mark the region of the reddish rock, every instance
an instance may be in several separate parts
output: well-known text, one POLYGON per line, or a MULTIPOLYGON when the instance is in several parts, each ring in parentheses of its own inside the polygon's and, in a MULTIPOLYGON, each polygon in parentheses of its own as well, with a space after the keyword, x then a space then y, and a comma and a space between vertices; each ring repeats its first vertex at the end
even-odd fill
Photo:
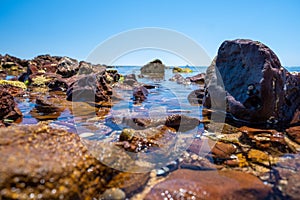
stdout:
POLYGON ((259 149, 262 149, 268 152, 277 154, 280 153, 287 153, 292 151, 288 146, 284 138, 284 134, 275 130, 269 129, 270 130, 252 128, 246 127, 244 126, 238 129, 244 134, 240 137, 241 141, 255 147, 259 149))
POLYGON ((217 142, 213 147, 211 151, 211 154, 212 152, 214 158, 217 159, 229 159, 232 154, 236 152, 237 148, 233 145, 232 144, 228 144, 220 142, 217 142))
POLYGON ((80 61, 79 64, 78 76, 79 75, 86 74, 84 75, 95 74, 102 73, 106 68, 106 67, 99 64, 94 65, 90 63, 84 61, 80 61))
POLYGON ((74 75, 78 72, 79 68, 79 64, 77 60, 66 57, 64 57, 58 62, 57 69, 57 73, 62 75, 62 77, 66 78, 70 77, 74 75))
POLYGON ((128 198, 142 190, 147 184, 147 180, 148 181, 150 177, 150 173, 136 173, 122 172, 117 175, 109 182, 108 187, 111 188, 119 188, 123 190, 126 194, 127 199, 128 198))
POLYGON ((191 83, 189 79, 188 78, 184 78, 181 74, 177 73, 173 76, 173 77, 169 79, 169 81, 173 81, 178 83, 179 84, 186 84, 186 85, 191 83))
POLYGON ((237 119, 246 121, 252 123, 265 123, 271 119, 272 123, 281 122, 283 123, 291 121, 295 110, 299 107, 300 101, 300 90, 298 89, 299 79, 298 77, 290 74, 287 70, 282 67, 278 58, 272 50, 262 43, 250 40, 240 39, 223 42, 218 51, 218 54, 215 60, 209 68, 207 72, 207 86, 208 92, 204 104, 205 106, 219 109, 220 104, 225 109, 223 102, 225 96, 227 101, 226 107, 226 111, 232 115, 237 119), (216 68, 219 73, 216 73, 216 68), (209 101, 211 97, 213 100, 209 101))
POLYGON ((159 127, 145 129, 143 130, 123 129, 123 130, 119 137, 119 142, 116 143, 116 145, 121 147, 128 151, 133 152, 141 152, 145 151, 149 152, 157 150, 160 148, 165 148, 169 146, 173 145, 174 140, 176 137, 176 132, 172 130, 165 126, 157 126, 159 127))
POLYGON ((192 77, 188 77, 187 79, 188 79, 192 82, 200 84, 204 84, 205 80, 205 73, 201 73, 199 74, 198 74, 192 77))
POLYGON ((22 115, 21 111, 18 108, 14 100, 14 97, 1 86, 0 87, 0 120, 4 119, 15 120, 21 117, 22 115))
POLYGON ((62 99, 57 96, 51 96, 47 97, 41 96, 37 96, 36 98, 35 107, 30 112, 31 116, 39 120, 43 120, 56 119, 61 115, 61 113, 64 109, 64 99, 62 99))
POLYGON ((133 90, 133 98, 136 103, 140 103, 144 101, 146 99, 149 92, 148 91, 145 87, 141 86, 137 87, 136 86, 133 90))
POLYGON ((287 133, 289 137, 290 137, 296 142, 299 144, 300 144, 300 126, 295 126, 297 127, 291 127, 287 129, 286 130, 287 133))
MULTIPOLYGON (((0 69, 0 79, 6 79, 4 78, 8 75, 7 74, 6 72, 1 70, 1 68, 0 69)), ((1 67, 1 64, 0 66, 1 67)))
POLYGON ((135 74, 128 74, 130 75, 126 75, 124 79, 123 83, 129 85, 129 86, 133 86, 133 85, 137 84, 137 80, 135 74))
POLYGON ((108 101, 111 99, 112 91, 110 86, 106 83, 104 74, 105 72, 106 71, 102 71, 102 73, 96 74, 84 75, 78 76, 76 80, 72 83, 67 91, 67 100, 72 101, 91 101, 93 102, 108 101))
POLYGON ((162 182, 155 185, 147 195, 145 199, 149 200, 164 199, 164 198, 171 199, 205 199, 209 200, 228 199, 246 199, 244 200, 253 199, 266 199, 271 192, 271 188, 265 185, 256 177, 252 175, 245 173, 237 171, 197 171, 182 169, 172 172, 167 179, 162 182))
POLYGON ((29 67, 32 74, 38 73, 40 71, 48 72, 49 73, 54 73, 57 71, 57 67, 58 63, 61 58, 62 57, 55 56, 51 56, 47 54, 48 55, 42 55, 38 56, 33 59, 29 61, 29 67))
POLYGON ((48 88, 52 91, 67 91, 68 87, 69 89, 68 79, 63 78, 60 76, 58 76, 56 77, 51 80, 50 81, 47 86, 48 86, 48 88))
POLYGON ((5 56, 1 56, 0 54, 0 66, 4 67, 2 68, 11 69, 13 67, 18 67, 16 68, 21 69, 28 66, 28 62, 25 60, 20 59, 16 57, 8 55, 7 53, 5 56))
POLYGON ((26 81, 30 81, 31 83, 32 78, 36 77, 37 76, 42 75, 46 73, 56 73, 58 63, 61 58, 62 57, 55 56, 51 56, 47 54, 48 55, 42 55, 38 56, 33 59, 28 61, 28 63, 27 72, 23 73, 19 78, 19 81, 25 82, 26 81))
POLYGON ((271 172, 273 174, 271 174, 269 182, 270 182, 274 183, 275 187, 276 189, 277 187, 278 195, 277 193, 278 198, 276 199, 290 199, 294 200, 299 199, 300 195, 300 155, 298 154, 287 154, 280 158, 280 162, 278 162, 271 172))

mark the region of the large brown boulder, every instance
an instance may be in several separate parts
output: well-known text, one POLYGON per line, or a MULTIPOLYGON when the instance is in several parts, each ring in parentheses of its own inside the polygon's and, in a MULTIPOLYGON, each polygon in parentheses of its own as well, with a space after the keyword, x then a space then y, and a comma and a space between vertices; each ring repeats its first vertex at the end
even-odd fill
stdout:
POLYGON ((44 124, 29 126, 18 126, 0 129, 0 161, 1 165, 0 172, 0 199, 90 199, 97 198, 105 189, 106 184, 110 181, 116 171, 105 166, 89 154, 85 146, 82 144, 78 135, 57 129, 53 129, 44 124))
POLYGON ((272 123, 283 122, 289 122, 292 118, 295 111, 300 104, 299 78, 289 73, 286 69, 282 67, 278 58, 272 50, 265 45, 256 41, 241 39, 229 41, 223 42, 218 51, 217 56, 207 71, 207 78, 206 82, 208 91, 204 100, 204 106, 219 108, 224 106, 227 112, 237 119, 246 121, 252 123, 263 123, 268 122, 272 123), (222 101, 226 100, 226 106, 222 101))

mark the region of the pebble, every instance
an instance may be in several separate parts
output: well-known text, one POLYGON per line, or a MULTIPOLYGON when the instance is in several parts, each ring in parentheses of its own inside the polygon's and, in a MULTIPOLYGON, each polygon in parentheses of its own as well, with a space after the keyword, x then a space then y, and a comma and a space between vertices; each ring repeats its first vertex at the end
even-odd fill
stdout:
POLYGON ((126 198, 126 195, 124 191, 118 188, 112 188, 108 189, 103 193, 101 198, 98 200, 122 200, 126 198))

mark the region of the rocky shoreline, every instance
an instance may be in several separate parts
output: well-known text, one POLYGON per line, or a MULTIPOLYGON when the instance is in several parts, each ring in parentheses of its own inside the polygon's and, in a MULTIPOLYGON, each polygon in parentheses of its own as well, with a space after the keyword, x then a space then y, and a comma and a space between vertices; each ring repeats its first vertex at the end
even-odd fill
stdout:
MULTIPOLYGON (((205 73, 185 78, 179 73, 192 71, 178 68, 173 70, 174 76, 169 80, 179 85, 195 85, 198 89, 185 96, 189 103, 197 109, 201 105, 202 114, 200 118, 190 117, 183 112, 162 116, 119 116, 112 118, 110 114, 112 107, 124 98, 120 92, 125 91, 130 93, 133 106, 143 104, 152 94, 157 85, 140 83, 135 74, 123 75, 105 65, 93 64, 66 57, 43 55, 30 60, 24 60, 8 55, 0 56, 0 158, 2 165, 0 169, 0 199, 166 199, 298 199, 300 188, 300 156, 300 127, 299 123, 300 89, 300 74, 290 74, 281 64, 275 53, 265 45, 256 41, 240 39, 222 42, 216 57, 205 73), (170 147, 176 145, 190 144, 178 156, 161 167, 149 171, 143 170, 153 163, 140 163, 141 172, 137 173, 126 171, 136 165, 134 157, 146 153, 159 152, 163 158, 176 153, 170 147), (75 128, 65 129, 51 124, 67 113, 74 116, 74 120, 81 118, 82 122, 93 121, 102 132, 101 138, 106 138, 105 142, 86 139, 95 137, 94 131, 77 133, 75 128), (119 120, 126 128, 114 132, 102 122, 106 120, 116 124, 119 120), (25 117, 20 102, 25 102, 32 106, 29 119, 25 117), (38 125, 24 125, 19 123, 35 119, 38 125), (217 121, 213 116, 220 113, 224 114, 224 121, 217 121), (114 139, 105 136, 109 132, 116 134, 114 139), (192 132, 196 136, 188 139, 185 135, 192 132), (117 151, 113 152, 110 146, 116 147, 117 151), (211 128, 222 127, 213 132, 211 128)), ((160 79, 164 76, 166 66, 159 60, 155 60, 142 67, 140 77, 145 77, 151 80, 160 79)), ((72 127, 72 122, 64 121, 72 127)))

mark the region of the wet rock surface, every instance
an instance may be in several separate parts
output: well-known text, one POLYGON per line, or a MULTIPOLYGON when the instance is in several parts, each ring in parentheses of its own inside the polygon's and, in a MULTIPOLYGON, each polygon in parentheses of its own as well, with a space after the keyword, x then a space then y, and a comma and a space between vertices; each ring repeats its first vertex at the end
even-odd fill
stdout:
POLYGON ((35 106, 30 112, 33 117, 39 120, 45 120, 56 119, 60 116, 62 111, 65 109, 65 105, 64 100, 63 98, 55 95, 52 96, 38 96, 36 97, 35 106))
POLYGON ((289 137, 290 137, 296 142, 299 144, 300 144, 300 127, 298 126, 294 127, 291 127, 286 130, 287 133, 289 137))
POLYGON ((144 86, 138 86, 140 87, 135 87, 133 90, 133 99, 136 103, 140 103, 144 101, 146 99, 149 92, 148 91, 144 86))
POLYGON ((278 197, 282 199, 299 199, 300 192, 300 172, 299 174, 300 166, 300 158, 299 154, 286 154, 285 156, 281 157, 279 162, 278 162, 276 166, 274 166, 271 172, 270 180, 269 181, 273 183, 274 183, 278 197))
POLYGON ((160 183, 155 186, 148 194, 145 199, 165 199, 163 198, 172 199, 170 198, 177 199, 263 199, 268 197, 271 192, 271 188, 263 184, 259 179, 252 175, 246 173, 235 171, 196 171, 192 170, 180 169, 170 174, 167 179, 160 183))
POLYGON ((181 74, 176 73, 173 77, 168 80, 176 82, 179 84, 183 84, 187 85, 191 83, 189 79, 184 78, 181 74))
POLYGON ((134 173, 122 172, 117 175, 108 183, 108 187, 111 188, 118 188, 125 192, 127 198, 128 198, 135 194, 139 192, 144 188, 148 181, 150 177, 150 174, 148 173, 134 173))
POLYGON ((18 108, 16 104, 13 96, 6 90, 1 86, 0 87, 0 121, 3 120, 13 120, 13 121, 21 117, 22 115, 21 111, 18 108))
POLYGON ((205 94, 204 88, 200 88, 202 89, 195 90, 188 95, 188 101, 191 103, 189 104, 196 105, 202 105, 202 101, 205 94))
POLYGON ((95 75, 94 74, 90 75, 84 75, 76 77, 78 78, 78 79, 72 83, 67 91, 67 100, 72 101, 90 101, 94 102, 105 101, 110 101, 112 92, 110 87, 106 82, 104 75, 104 70, 101 74, 95 75))
MULTIPOLYGON (((294 113, 298 107, 300 102, 298 85, 299 81, 298 77, 291 74, 285 69, 281 65, 280 61, 273 51, 262 43, 250 40, 239 39, 237 40, 227 41, 223 42, 218 51, 218 54, 215 60, 209 68, 207 74, 207 86, 209 98, 213 98, 214 102, 222 100, 217 94, 223 94, 223 99, 226 95, 227 104, 226 111, 234 116, 235 118, 253 123, 265 123, 270 119, 273 123, 282 122, 287 122, 291 121, 294 113), (216 74, 212 75, 217 69, 219 76, 218 78, 216 74), (225 86, 222 88, 222 83, 225 86)), ((206 106, 218 107, 216 105, 212 105, 208 99, 206 106)))
POLYGON ((268 152, 277 154, 280 153, 287 153, 292 151, 287 144, 284 138, 284 134, 275 130, 270 130, 257 129, 245 127, 241 127, 240 130, 243 134, 240 139, 241 140, 249 144, 254 147, 268 151, 268 152))
POLYGON ((186 78, 189 79, 191 82, 199 84, 204 84, 205 82, 205 73, 201 73, 194 76, 186 78))
POLYGON ((151 128, 143 130, 139 130, 139 131, 131 129, 123 129, 121 135, 120 133, 119 142, 116 143, 116 145, 120 146, 126 150, 128 151, 135 152, 140 152, 155 151, 156 149, 165 147, 172 143, 176 136, 176 131, 172 130, 165 126, 160 126, 156 128, 151 128))
POLYGON ((0 129, 0 158, 1 162, 6 164, 1 166, 0 175, 0 194, 2 199, 28 199, 32 198, 37 199, 88 199, 97 198, 101 192, 104 192, 106 185, 114 174, 113 170, 101 164, 100 162, 90 155, 84 145, 80 142, 80 138, 76 135, 63 130, 53 129, 44 124, 30 126, 20 126, 0 129))

